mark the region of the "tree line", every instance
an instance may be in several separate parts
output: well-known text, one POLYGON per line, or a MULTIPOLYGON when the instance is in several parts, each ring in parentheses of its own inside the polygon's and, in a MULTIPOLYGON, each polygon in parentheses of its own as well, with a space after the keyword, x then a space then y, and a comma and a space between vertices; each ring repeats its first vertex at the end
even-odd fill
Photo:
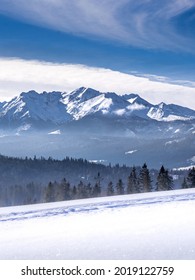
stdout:
MULTIPOLYGON (((92 185, 91 183, 85 184, 84 182, 80 181, 78 185, 71 186, 69 182, 64 178, 60 183, 54 182, 55 183, 49 182, 49 183, 44 192, 44 202, 50 202, 68 200, 75 199, 79 199, 103 196, 109 196, 139 193, 157 191, 165 191, 172 190, 174 186, 173 179, 170 175, 168 169, 165 169, 163 165, 161 167, 158 174, 157 179, 155 186, 153 186, 149 170, 145 162, 138 175, 135 167, 133 167, 131 172, 127 179, 127 185, 120 178, 115 186, 111 180, 108 184, 107 188, 102 190, 101 183, 103 179, 99 171, 95 179, 95 184, 92 185)), ((191 188, 195 187, 195 167, 189 170, 187 178, 184 177, 182 188, 191 188)))
POLYGON ((104 196, 119 195, 145 192, 169 190, 176 188, 190 188, 195 187, 194 176, 194 168, 188 171, 169 171, 162 165, 160 170, 152 169, 149 170, 145 162, 142 167, 138 166, 131 167, 124 165, 119 167, 119 164, 111 165, 107 165, 92 163, 84 159, 75 159, 67 157, 62 160, 58 160, 51 158, 46 159, 42 157, 40 158, 18 158, 8 157, 0 155, 0 206, 4 206, 39 203, 65 200, 104 196))

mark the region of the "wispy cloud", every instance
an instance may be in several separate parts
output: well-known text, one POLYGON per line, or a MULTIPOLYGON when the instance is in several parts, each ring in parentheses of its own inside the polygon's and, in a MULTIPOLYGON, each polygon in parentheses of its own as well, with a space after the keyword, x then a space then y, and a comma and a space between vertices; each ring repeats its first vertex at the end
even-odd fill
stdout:
POLYGON ((195 8, 195 4, 194 0, 165 0, 161 1, 151 0, 122 0, 118 1, 112 0, 44 0, 34 0, 30 1, 22 0, 1 0, 0 13, 15 17, 21 20, 35 24, 58 30, 83 36, 91 36, 117 40, 135 46, 150 48, 181 49, 189 51, 194 51, 192 44, 193 40, 186 37, 184 33, 180 33, 179 29, 172 23, 174 19, 190 9, 195 8))
POLYGON ((136 93, 147 99, 150 103, 159 103, 162 101, 166 103, 175 103, 195 109, 195 105, 193 102, 195 94, 195 88, 182 85, 178 85, 152 80, 147 77, 139 77, 131 74, 127 74, 102 68, 89 67, 84 65, 62 64, 43 62, 42 61, 24 60, 16 58, 0 58, 0 101, 8 100, 24 91, 34 89, 40 92, 57 90, 62 91, 69 91, 82 86, 91 87, 104 92, 111 91, 121 94, 130 93, 136 93))
POLYGON ((143 77, 147 78, 152 81, 158 81, 156 82, 166 83, 170 84, 179 85, 195 88, 195 83, 194 81, 184 80, 179 80, 175 79, 175 80, 168 77, 162 76, 151 74, 143 74, 136 71, 130 71, 130 74, 134 74, 132 75, 139 77, 143 77))

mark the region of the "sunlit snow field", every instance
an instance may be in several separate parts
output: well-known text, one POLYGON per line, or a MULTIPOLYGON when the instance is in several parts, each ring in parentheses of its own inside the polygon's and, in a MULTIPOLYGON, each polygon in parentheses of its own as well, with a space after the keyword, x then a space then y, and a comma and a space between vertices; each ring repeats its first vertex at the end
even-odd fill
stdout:
POLYGON ((112 259, 195 259, 195 189, 179 190, 166 192, 150 193, 90 199, 53 203, 24 206, 0 208, 0 259, 112 259))

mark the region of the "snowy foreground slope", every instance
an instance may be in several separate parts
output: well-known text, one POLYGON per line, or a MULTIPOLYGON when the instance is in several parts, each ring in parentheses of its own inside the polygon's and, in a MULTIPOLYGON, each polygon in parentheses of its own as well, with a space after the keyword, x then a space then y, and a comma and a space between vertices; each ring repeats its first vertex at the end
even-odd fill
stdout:
POLYGON ((12 207, 0 208, 0 259, 195 259, 195 189, 179 190, 165 192, 118 196, 107 198, 88 199, 75 201, 12 207))

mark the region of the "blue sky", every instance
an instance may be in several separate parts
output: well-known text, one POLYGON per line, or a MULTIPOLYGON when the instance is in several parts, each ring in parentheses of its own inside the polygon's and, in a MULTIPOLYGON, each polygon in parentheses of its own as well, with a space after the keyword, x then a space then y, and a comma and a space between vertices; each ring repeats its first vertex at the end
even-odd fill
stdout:
MULTIPOLYGON (((162 1, 150 0, 121 0, 117 2, 113 0, 41 0, 33 0, 29 1, 23 0, 0 0, 0 71, 5 69, 6 75, 0 76, 0 99, 7 96, 11 96, 22 89, 26 90, 31 86, 38 90, 51 89, 69 90, 80 85, 80 81, 68 76, 67 71, 68 67, 73 65, 77 74, 83 67, 89 70, 91 74, 103 73, 107 70, 128 75, 134 80, 133 86, 130 85, 130 79, 128 86, 117 86, 115 82, 116 92, 129 91, 136 91, 135 85, 141 81, 143 85, 143 89, 138 86, 137 90, 150 99, 158 102, 160 98, 167 102, 177 101, 176 92, 182 92, 178 96, 178 102, 182 102, 183 95, 186 91, 186 98, 193 97, 195 92, 195 0, 166 0, 162 1), (52 66, 66 67, 66 79, 63 75, 64 85, 58 79, 59 86, 54 82, 47 84, 43 81, 38 82, 20 77, 13 78, 14 72, 9 67, 17 69, 17 62, 28 68, 28 76, 34 77, 36 72, 31 72, 29 64, 34 63, 37 67, 48 66, 48 74, 52 66), (144 85, 148 86, 148 91, 144 90, 144 85), (150 90, 153 84, 154 91, 150 90), (170 90, 166 85, 170 84, 170 90)), ((86 86, 94 84, 85 78, 84 82, 86 86)), ((112 83, 111 79, 109 84, 104 80, 106 91, 112 83)), ((114 86, 110 86, 110 90, 114 90, 114 86)), ((125 83, 124 75, 121 82, 125 83)))

